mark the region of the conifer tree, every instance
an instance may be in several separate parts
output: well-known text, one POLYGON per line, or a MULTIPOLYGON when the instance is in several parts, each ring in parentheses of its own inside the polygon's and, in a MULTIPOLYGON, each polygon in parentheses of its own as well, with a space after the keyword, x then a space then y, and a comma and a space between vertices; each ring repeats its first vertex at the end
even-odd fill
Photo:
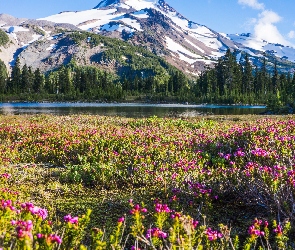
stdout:
POLYGON ((20 92, 21 80, 21 76, 20 61, 18 57, 17 59, 11 73, 11 78, 9 82, 9 92, 13 94, 16 94, 20 92))
POLYGON ((78 92, 80 92, 81 86, 81 71, 79 67, 75 67, 77 68, 74 68, 73 84, 73 88, 78 92))
POLYGON ((33 90, 35 93, 39 93, 39 94, 43 92, 44 82, 44 76, 41 72, 39 68, 37 68, 34 72, 34 77, 33 90))
POLYGON ((277 63, 275 60, 274 67, 272 78, 272 88, 273 94, 276 94, 279 89, 279 75, 277 67, 277 63))
POLYGON ((292 86, 290 91, 291 93, 291 98, 294 100, 292 100, 295 105, 295 73, 293 73, 293 79, 291 85, 292 86))
POLYGON ((244 69, 243 74, 243 93, 249 96, 250 94, 253 90, 254 89, 253 85, 253 81, 252 66, 250 61, 249 58, 248 54, 246 54, 245 57, 244 69))
POLYGON ((223 61, 221 57, 220 59, 219 57, 218 62, 216 66, 216 74, 217 80, 218 94, 219 96, 223 96, 224 94, 224 89, 225 91, 224 87, 225 83, 224 78, 225 77, 224 70, 223 61))
POLYGON ((28 87, 27 91, 28 93, 32 93, 33 91, 34 78, 34 74, 33 70, 31 66, 29 66, 28 69, 28 87))
POLYGON ((71 95, 72 93, 73 88, 72 87, 72 83, 70 69, 64 66, 62 66, 62 68, 58 71, 59 75, 59 79, 58 84, 59 88, 59 92, 64 94, 71 95))
POLYGON ((0 93, 1 95, 5 94, 7 90, 7 86, 5 85, 7 85, 8 75, 6 66, 2 60, 0 60, 0 93))
POLYGON ((21 79, 20 92, 23 93, 29 93, 32 86, 31 85, 30 73, 28 68, 26 64, 22 67, 21 74, 21 79))

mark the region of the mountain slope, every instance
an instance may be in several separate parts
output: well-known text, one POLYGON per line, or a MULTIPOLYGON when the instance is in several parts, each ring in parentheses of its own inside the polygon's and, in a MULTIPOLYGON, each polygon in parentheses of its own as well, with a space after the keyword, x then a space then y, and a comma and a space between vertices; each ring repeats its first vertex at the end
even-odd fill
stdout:
POLYGON ((139 46, 134 46, 124 41, 87 32, 66 32, 55 36, 55 39, 49 39, 35 43, 30 46, 19 56, 21 64, 26 64, 35 68, 39 68, 45 72, 52 71, 70 63, 77 65, 87 66, 89 65, 98 67, 115 74, 120 78, 129 78, 140 77, 144 79, 151 77, 157 77, 159 84, 163 81, 173 72, 177 70, 160 57, 139 46))
POLYGON ((66 12, 44 18, 44 20, 48 20, 54 22, 68 22, 82 29, 109 36, 124 39, 135 45, 140 45, 145 47, 154 53, 163 57, 168 61, 185 72, 192 74, 199 74, 206 66, 211 64, 219 57, 223 55, 227 49, 236 50, 249 53, 251 57, 250 59, 255 63, 260 61, 260 57, 266 55, 273 59, 278 56, 281 60, 281 71, 287 70, 290 65, 283 60, 291 61, 292 67, 295 62, 294 56, 295 52, 295 48, 289 48, 284 50, 285 55, 272 53, 272 50, 266 47, 274 47, 269 44, 265 44, 264 48, 258 48, 250 43, 245 43, 238 39, 234 39, 234 36, 226 36, 215 31, 203 25, 194 22, 186 18, 170 6, 163 0, 102 0, 94 9, 85 11, 75 12, 66 12))
POLYGON ((62 30, 81 30, 74 25, 62 23, 61 24, 47 21, 45 20, 21 19, 8 15, 4 14, 0 14, 0 29, 5 32, 9 39, 9 41, 7 44, 0 46, 0 59, 3 60, 9 70, 11 65, 13 66, 17 57, 23 52, 25 53, 25 49, 36 42, 41 41, 48 39, 52 39, 56 33, 62 30))
POLYGON ((295 62, 295 50, 294 48, 289 46, 285 46, 281 44, 268 43, 267 41, 258 39, 254 37, 249 33, 245 33, 241 34, 235 34, 227 35, 227 38, 231 39, 231 40, 241 44, 246 47, 254 49, 254 50, 262 52, 262 53, 270 55, 275 56, 283 60, 287 60, 293 62, 295 62))
POLYGON ((82 29, 126 40, 135 45, 141 45, 158 55, 164 56, 165 59, 182 70, 193 74, 197 74, 206 66, 223 54, 229 48, 236 48, 235 43, 216 32, 203 25, 195 23, 187 19, 162 0, 157 1, 141 0, 106 0, 99 3, 94 9, 80 12, 66 12, 44 18, 44 20, 55 22, 68 22, 82 29))
MULTIPOLYGON (((96 5, 95 8, 84 11, 68 12, 64 12, 37 20, 22 20, 23 22, 16 20, 8 26, 3 20, 1 28, 1 15, 0 18, 0 28, 8 32, 14 45, 12 51, 18 47, 19 50, 13 55, 9 54, 11 59, 9 64, 13 64, 13 60, 21 53, 23 58, 28 58, 26 47, 34 46, 36 40, 40 41, 55 40, 55 35, 67 30, 82 30, 127 41, 131 44, 143 47, 157 55, 162 57, 177 68, 190 75, 197 75, 209 65, 213 65, 220 56, 224 55, 227 49, 236 50, 239 59, 243 54, 248 53, 252 62, 259 66, 263 57, 266 56, 271 65, 274 61, 278 60, 278 67, 281 72, 286 72, 295 67, 295 49, 290 47, 286 47, 279 45, 270 44, 264 41, 256 41, 251 36, 225 35, 217 32, 204 25, 199 24, 188 19, 179 13, 163 0, 103 0, 96 5), (43 34, 40 34, 40 30, 43 30, 43 34), (12 26, 17 23, 19 26, 12 26), (29 23, 29 27, 25 25, 29 23)), ((40 58, 47 57, 47 53, 54 53, 49 49, 44 47, 45 51, 38 51, 41 53, 40 58)), ((64 49, 59 51, 61 57, 66 57, 67 51, 65 43, 64 49)), ((70 50, 72 44, 68 44, 70 50)), ((4 55, 0 53, 0 58, 4 55)), ((34 65, 38 64, 30 62, 34 65)))

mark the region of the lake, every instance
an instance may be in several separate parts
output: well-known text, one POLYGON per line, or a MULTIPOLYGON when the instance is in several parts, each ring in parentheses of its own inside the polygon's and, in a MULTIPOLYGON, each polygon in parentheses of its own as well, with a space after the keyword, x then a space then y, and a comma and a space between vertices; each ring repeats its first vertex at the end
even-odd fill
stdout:
POLYGON ((160 117, 177 116, 185 116, 183 117, 202 115, 235 115, 258 114, 266 110, 265 106, 235 105, 209 105, 163 104, 130 103, 82 103, 76 102, 78 103, 0 103, 0 114, 13 114, 17 115, 24 114, 49 114, 62 115, 83 114, 87 114, 109 116, 136 117, 145 117, 156 116, 160 117))

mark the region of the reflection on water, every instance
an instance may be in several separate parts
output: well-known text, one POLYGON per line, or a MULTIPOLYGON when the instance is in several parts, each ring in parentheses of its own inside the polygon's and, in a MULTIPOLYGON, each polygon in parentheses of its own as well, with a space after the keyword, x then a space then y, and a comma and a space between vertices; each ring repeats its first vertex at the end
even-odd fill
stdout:
POLYGON ((175 116, 181 116, 186 117, 210 114, 221 115, 235 115, 258 114, 266 110, 264 106, 246 106, 214 105, 195 105, 173 104, 153 104, 131 103, 0 103, 0 113, 3 114, 41 114, 39 113, 62 115, 81 114, 88 114, 110 116, 135 117, 145 117, 156 116, 160 117, 175 116))

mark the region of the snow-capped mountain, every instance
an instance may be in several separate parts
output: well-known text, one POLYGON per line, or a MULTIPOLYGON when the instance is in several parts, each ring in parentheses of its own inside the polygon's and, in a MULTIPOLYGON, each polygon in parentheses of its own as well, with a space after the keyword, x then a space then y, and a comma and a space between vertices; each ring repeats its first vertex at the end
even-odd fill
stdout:
POLYGON ((268 57, 272 62, 275 58, 279 60, 282 71, 286 71, 295 66, 295 49, 290 47, 256 40, 248 34, 240 35, 227 35, 219 33, 204 25, 195 22, 186 18, 178 12, 163 0, 104 0, 92 9, 81 11, 72 12, 66 11, 61 13, 36 20, 33 26, 30 23, 29 27, 31 40, 22 41, 26 27, 24 24, 29 21, 22 22, 16 27, 5 24, 1 26, 1 16, 0 19, 0 27, 8 32, 11 38, 18 42, 20 48, 25 48, 30 44, 34 44, 36 40, 43 40, 46 44, 45 52, 40 51, 35 55, 28 49, 21 52, 22 58, 39 58, 39 62, 35 64, 42 65, 42 61, 53 48, 57 48, 59 41, 56 36, 59 27, 69 30, 76 29, 100 34, 125 40, 134 45, 143 46, 157 55, 163 57, 170 63, 185 72, 194 75, 198 75, 207 66, 212 64, 229 49, 239 51, 238 56, 245 52, 250 54, 253 63, 259 63, 260 59, 264 56, 268 57), (36 29, 43 32, 36 33, 36 29))
POLYGON ((295 62, 295 49, 292 47, 276 43, 277 44, 267 42, 267 41, 255 38, 249 33, 245 34, 245 33, 241 34, 235 34, 227 35, 227 39, 228 38, 236 42, 241 44, 246 47, 259 51, 265 54, 271 55, 279 58, 283 60, 287 60, 293 62, 295 62))
POLYGON ((133 44, 145 46, 158 55, 164 56, 167 61, 186 72, 193 74, 198 74, 206 65, 210 64, 219 57, 224 54, 227 48, 237 49, 235 43, 207 27, 196 23, 187 19, 170 6, 163 0, 103 0, 94 9, 77 12, 64 12, 40 19, 53 22, 60 23, 66 22, 75 25, 81 29, 127 40, 133 44))

